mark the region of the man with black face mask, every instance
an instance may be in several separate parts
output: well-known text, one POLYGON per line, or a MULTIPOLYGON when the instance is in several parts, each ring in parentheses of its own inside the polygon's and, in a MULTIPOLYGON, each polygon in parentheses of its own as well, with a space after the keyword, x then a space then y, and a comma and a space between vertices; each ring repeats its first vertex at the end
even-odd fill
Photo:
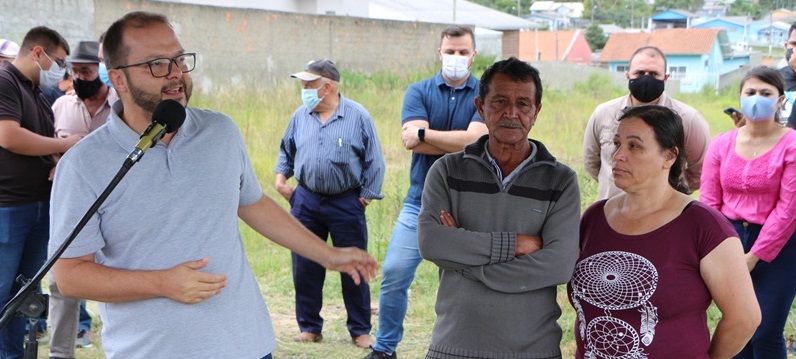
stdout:
MULTIPOLYGON (((796 129, 796 111, 793 111, 794 103, 796 100, 796 57, 792 56, 796 45, 796 22, 794 22, 789 29, 789 36, 784 45, 786 53, 785 57, 787 62, 787 66, 782 67, 779 71, 785 82, 785 90, 786 100, 783 106, 780 114, 783 119, 788 118, 787 126, 796 129)), ((743 123, 738 123, 739 127, 743 123)))
POLYGON ((99 45, 97 41, 81 41, 73 55, 67 59, 73 79, 74 91, 59 98, 52 106, 55 119, 55 134, 60 137, 72 134, 77 134, 84 136, 104 124, 110 115, 111 106, 118 98, 116 92, 103 83, 99 76, 99 62, 98 51, 99 45))
POLYGON ((598 199, 609 198, 621 192, 614 184, 612 159, 614 151, 614 139, 618 126, 618 119, 625 108, 642 105, 654 104, 673 109, 682 119, 686 143, 685 152, 686 164, 681 181, 692 191, 699 188, 702 163, 710 141, 709 125, 702 115, 692 107, 670 97, 664 92, 666 80, 670 76, 666 74, 667 64, 665 55, 658 47, 646 46, 638 49, 631 55, 627 73, 629 94, 601 104, 595 109, 586 127, 583 145, 583 153, 584 165, 589 174, 598 181, 598 199))
MULTIPOLYGON (((73 55, 67 59, 72 77, 74 90, 58 98, 53 105, 55 136, 62 137, 75 134, 83 136, 103 125, 109 119, 112 104, 118 99, 116 92, 101 81, 99 73, 98 41, 81 41, 73 55)), ((75 346, 90 347, 92 343, 90 335, 90 317, 85 311, 84 300, 81 307, 81 300, 65 297, 60 293, 54 276, 50 274, 48 278, 51 295, 49 302, 49 316, 51 327, 50 358, 75 358, 75 346)))

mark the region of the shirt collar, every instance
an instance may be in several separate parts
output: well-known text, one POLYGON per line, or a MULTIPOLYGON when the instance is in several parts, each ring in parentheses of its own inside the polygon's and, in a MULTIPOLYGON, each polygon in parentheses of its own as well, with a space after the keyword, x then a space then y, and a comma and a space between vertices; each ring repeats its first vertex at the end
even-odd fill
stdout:
POLYGON ((476 77, 472 73, 472 72, 468 74, 468 78, 466 82, 460 87, 454 88, 445 82, 441 69, 434 78, 436 86, 441 88, 443 86, 457 90, 464 89, 464 88, 475 89, 476 87, 477 81, 476 77))
POLYGON ((518 165, 517 167, 509 176, 505 177, 504 176, 501 168, 497 162, 491 155, 488 150, 488 141, 485 142, 484 147, 484 152, 483 157, 492 167, 494 171, 500 180, 504 185, 508 184, 512 179, 516 177, 519 172, 525 167, 530 164, 533 163, 538 152, 538 149, 535 143, 529 139, 528 140, 532 150, 529 156, 518 165))
POLYGON ((7 69, 10 73, 14 75, 20 82, 25 84, 29 86, 34 89, 38 89, 38 86, 34 86, 32 80, 26 76, 15 66, 9 61, 0 61, 0 66, 7 69))
MULTIPOLYGON (((108 124, 111 135, 122 148, 132 151, 134 146, 140 140, 140 135, 134 131, 122 120, 120 116, 124 111, 124 106, 122 100, 117 100, 112 105, 110 118, 108 124)), ((178 137, 183 137, 190 136, 196 132, 198 128, 197 124, 193 119, 193 112, 190 108, 186 108, 186 118, 182 126, 178 129, 177 133, 171 141, 169 145, 174 144, 178 137)))

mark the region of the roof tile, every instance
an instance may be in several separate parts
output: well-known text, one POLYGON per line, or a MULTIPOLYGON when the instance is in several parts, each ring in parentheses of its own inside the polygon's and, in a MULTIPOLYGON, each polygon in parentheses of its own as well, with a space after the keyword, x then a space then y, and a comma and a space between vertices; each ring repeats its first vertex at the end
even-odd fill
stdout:
POLYGON ((635 50, 644 46, 657 46, 665 55, 690 55, 709 54, 721 29, 701 28, 673 28, 656 30, 651 33, 613 33, 605 45, 599 58, 599 62, 628 61, 635 50))

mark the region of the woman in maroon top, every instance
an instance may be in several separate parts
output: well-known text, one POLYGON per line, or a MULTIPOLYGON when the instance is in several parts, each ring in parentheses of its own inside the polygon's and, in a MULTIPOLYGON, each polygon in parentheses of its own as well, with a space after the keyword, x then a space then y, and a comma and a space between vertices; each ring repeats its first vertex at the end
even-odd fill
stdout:
POLYGON ((680 180, 682 174, 684 139, 681 118, 669 109, 655 105, 630 108, 621 116, 617 133, 614 138, 613 174, 616 185, 625 192, 610 199, 597 202, 586 211, 581 220, 581 254, 569 286, 569 298, 577 313, 575 332, 578 358, 728 358, 739 352, 760 321, 760 313, 744 259, 743 250, 732 226, 720 213, 686 195, 687 189, 680 180), (707 308, 713 300, 722 313, 712 338, 707 325, 707 308))

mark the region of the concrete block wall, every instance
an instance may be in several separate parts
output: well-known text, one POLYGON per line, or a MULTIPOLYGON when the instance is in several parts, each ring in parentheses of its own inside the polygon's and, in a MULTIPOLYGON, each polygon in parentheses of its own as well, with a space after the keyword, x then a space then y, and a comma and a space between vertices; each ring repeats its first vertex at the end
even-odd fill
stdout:
POLYGON ((446 24, 437 24, 322 15, 314 15, 174 3, 148 0, 38 0, 34 1, 0 0, 0 12, 4 14, 0 26, 0 36, 20 42, 26 31, 34 26, 45 25, 60 31, 73 47, 80 40, 95 39, 114 21, 128 12, 140 10, 162 13, 168 16, 180 37, 186 50, 198 52, 198 62, 194 78, 197 89, 210 92, 218 86, 248 85, 266 87, 278 81, 288 81, 290 73, 302 70, 305 63, 315 58, 324 57, 333 59, 341 70, 371 73, 381 71, 403 71, 426 67, 438 61, 436 50, 439 44, 439 34, 446 24))

